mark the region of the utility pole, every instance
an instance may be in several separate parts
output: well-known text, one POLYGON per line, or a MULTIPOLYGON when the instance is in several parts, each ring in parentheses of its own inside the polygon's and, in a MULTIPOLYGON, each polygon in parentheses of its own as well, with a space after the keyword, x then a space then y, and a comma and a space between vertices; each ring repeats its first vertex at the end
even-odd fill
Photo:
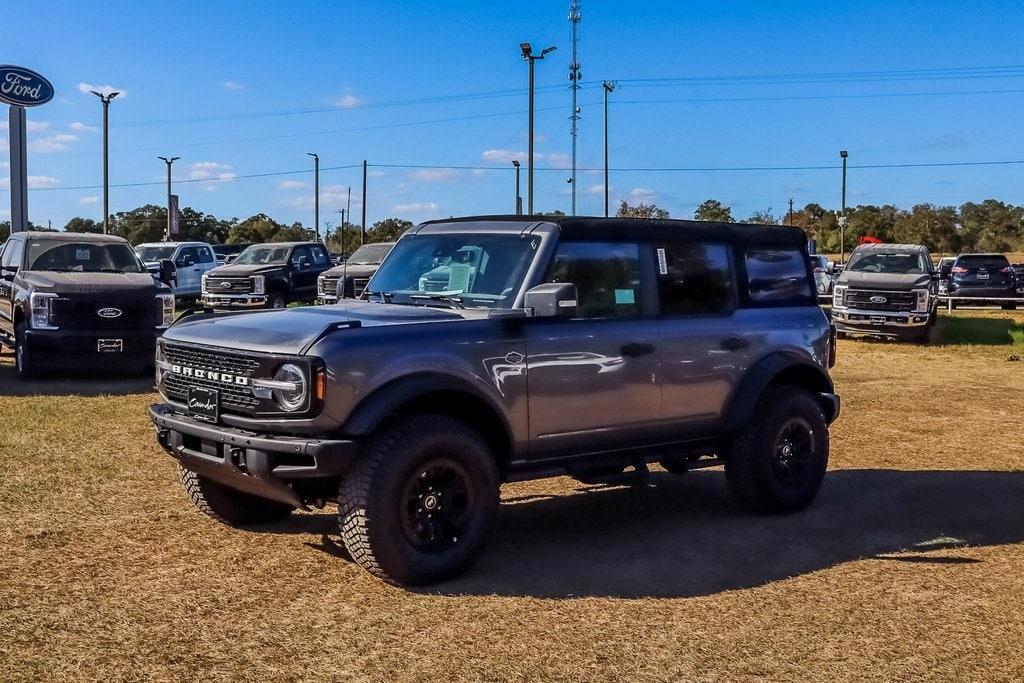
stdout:
POLYGON ((789 198, 788 201, 789 207, 789 211, 787 219, 787 225, 792 225, 794 200, 793 198, 789 198))
POLYGON ((156 157, 166 163, 167 177, 167 217, 165 237, 165 241, 170 241, 172 232, 171 230, 172 224, 172 165, 174 161, 180 159, 180 157, 173 157, 169 158, 161 156, 156 157))
POLYGON ((534 137, 535 61, 543 59, 549 53, 555 50, 554 46, 543 49, 539 55, 533 55, 531 43, 520 43, 521 55, 529 63, 528 148, 528 214, 533 216, 534 210, 534 137))
POLYGON ((581 76, 577 53, 578 45, 578 26, 581 20, 580 0, 571 0, 568 18, 572 25, 572 62, 569 68, 569 78, 571 82, 572 99, 571 128, 571 176, 569 180, 571 187, 571 215, 576 215, 577 152, 578 122, 580 118, 580 110, 577 104, 577 96, 580 85, 581 76))
POLYGON ((362 194, 361 227, 360 245, 365 243, 366 228, 367 196, 367 161, 363 159, 362 194))
POLYGON ((351 186, 348 186, 347 191, 347 202, 346 211, 345 215, 346 215, 349 222, 351 222, 351 186))
POLYGON ((841 207, 841 218, 839 222, 840 230, 841 263, 845 263, 845 241, 846 209, 846 185, 848 152, 841 149, 840 154, 842 161, 841 207))
POLYGON ((89 91, 93 94, 100 98, 102 103, 103 115, 103 231, 104 235, 109 233, 109 177, 108 172, 109 168, 108 159, 108 111, 110 102, 121 93, 115 91, 105 95, 97 91, 89 91))
POLYGON ((337 232, 339 236, 339 239, 341 246, 340 248, 343 253, 345 250, 345 242, 346 212, 346 208, 342 208, 338 210, 341 216, 341 221, 337 232))
POLYGON ((314 191, 315 195, 314 199, 315 211, 315 224, 316 239, 319 243, 320 239, 319 208, 319 156, 315 153, 306 153, 314 159, 315 186, 314 191))
POLYGON ((608 113, 608 97, 615 87, 615 83, 608 81, 604 81, 602 86, 604 97, 604 213, 605 217, 609 217, 609 136, 608 113))
POLYGON ((513 160, 512 163, 515 169, 515 211, 516 215, 522 215, 522 198, 520 192, 520 174, 521 166, 519 160, 513 160))

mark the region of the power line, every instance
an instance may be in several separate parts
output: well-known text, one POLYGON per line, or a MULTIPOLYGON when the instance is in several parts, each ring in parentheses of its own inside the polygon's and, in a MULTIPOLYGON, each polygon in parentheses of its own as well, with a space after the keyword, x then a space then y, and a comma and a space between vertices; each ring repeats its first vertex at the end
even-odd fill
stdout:
MULTIPOLYGON (((309 174, 309 168, 304 170, 266 172, 260 173, 236 175, 230 178, 215 178, 174 180, 179 184, 204 183, 229 183, 237 180, 252 179, 286 175, 309 174)), ((62 187, 30 188, 30 191, 79 190, 99 189, 101 185, 75 186, 62 187)), ((166 184, 164 180, 163 181, 139 182, 112 184, 108 187, 117 188, 141 187, 166 184)), ((362 164, 352 164, 328 167, 321 167, 321 171, 328 170, 340 170, 361 167, 362 164)))

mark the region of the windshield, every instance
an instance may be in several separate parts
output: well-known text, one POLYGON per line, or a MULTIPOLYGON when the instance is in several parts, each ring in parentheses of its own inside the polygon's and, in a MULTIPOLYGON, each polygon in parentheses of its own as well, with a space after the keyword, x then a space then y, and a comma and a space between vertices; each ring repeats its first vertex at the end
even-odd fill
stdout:
POLYGON ((148 262, 152 262, 167 259, 171 259, 175 251, 176 247, 163 245, 157 246, 152 246, 140 245, 135 248, 136 252, 143 261, 148 262))
POLYGON ((539 236, 513 234, 425 234, 406 237, 395 245, 367 287, 368 292, 398 303, 429 303, 431 298, 452 297, 467 307, 510 308, 540 244, 539 236))
POLYGON ((128 244, 107 243, 71 242, 50 240, 30 240, 27 246, 27 255, 28 271, 140 273, 147 272, 143 264, 128 244))
POLYGON ((290 248, 286 246, 264 245, 256 245, 246 248, 232 263, 232 265, 251 265, 274 264, 282 264, 286 262, 290 248))
POLYGON ((347 261, 351 265, 375 265, 381 263, 390 250, 393 244, 389 243, 378 243, 365 245, 360 247, 351 255, 347 261))
POLYGON ((920 253, 903 253, 870 251, 855 255, 851 261, 846 267, 847 271, 877 273, 900 274, 919 274, 927 272, 924 255, 920 253))

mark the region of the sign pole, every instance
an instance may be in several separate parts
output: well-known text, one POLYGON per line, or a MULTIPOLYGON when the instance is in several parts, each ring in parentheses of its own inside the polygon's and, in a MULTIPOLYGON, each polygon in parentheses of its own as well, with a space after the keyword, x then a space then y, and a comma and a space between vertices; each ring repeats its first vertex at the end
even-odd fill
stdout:
POLYGON ((11 227, 12 232, 28 231, 27 183, 27 152, 26 129, 26 110, 23 106, 11 105, 9 110, 10 164, 11 227))

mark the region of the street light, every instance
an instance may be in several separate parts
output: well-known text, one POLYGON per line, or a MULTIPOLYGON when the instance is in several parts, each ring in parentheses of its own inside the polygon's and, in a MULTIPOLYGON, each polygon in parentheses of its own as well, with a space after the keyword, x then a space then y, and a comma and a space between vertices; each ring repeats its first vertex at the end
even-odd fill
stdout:
POLYGON ((89 91, 101 99, 103 110, 103 234, 109 234, 109 187, 108 164, 108 113, 109 103, 121 93, 115 91, 105 95, 97 91, 93 90, 89 91))
POLYGON ((522 56, 529 63, 529 112, 528 135, 528 214, 533 216, 534 208, 534 127, 535 61, 543 59, 548 54, 556 50, 555 46, 544 48, 539 55, 534 55, 530 43, 519 43, 522 56))
POLYGON ((172 208, 171 204, 172 190, 172 165, 174 161, 180 159, 180 157, 173 157, 169 158, 161 156, 156 157, 165 162, 167 169, 167 226, 164 241, 170 241, 172 233, 172 208))
POLYGON ((841 211, 842 216, 839 222, 840 230, 841 263, 845 263, 845 242, 844 237, 846 221, 846 187, 847 165, 848 152, 845 150, 840 150, 840 156, 842 160, 841 211))
POLYGON ((615 89, 615 83, 608 81, 603 81, 604 107, 604 213, 605 217, 609 217, 609 159, 608 126, 608 95, 615 89))
POLYGON ((515 168, 515 211, 516 215, 522 215, 522 198, 520 194, 520 174, 521 166, 519 160, 512 160, 512 164, 515 168))
POLYGON ((319 213, 319 158, 317 153, 306 153, 310 156, 313 157, 315 166, 315 223, 316 240, 320 242, 319 213))

